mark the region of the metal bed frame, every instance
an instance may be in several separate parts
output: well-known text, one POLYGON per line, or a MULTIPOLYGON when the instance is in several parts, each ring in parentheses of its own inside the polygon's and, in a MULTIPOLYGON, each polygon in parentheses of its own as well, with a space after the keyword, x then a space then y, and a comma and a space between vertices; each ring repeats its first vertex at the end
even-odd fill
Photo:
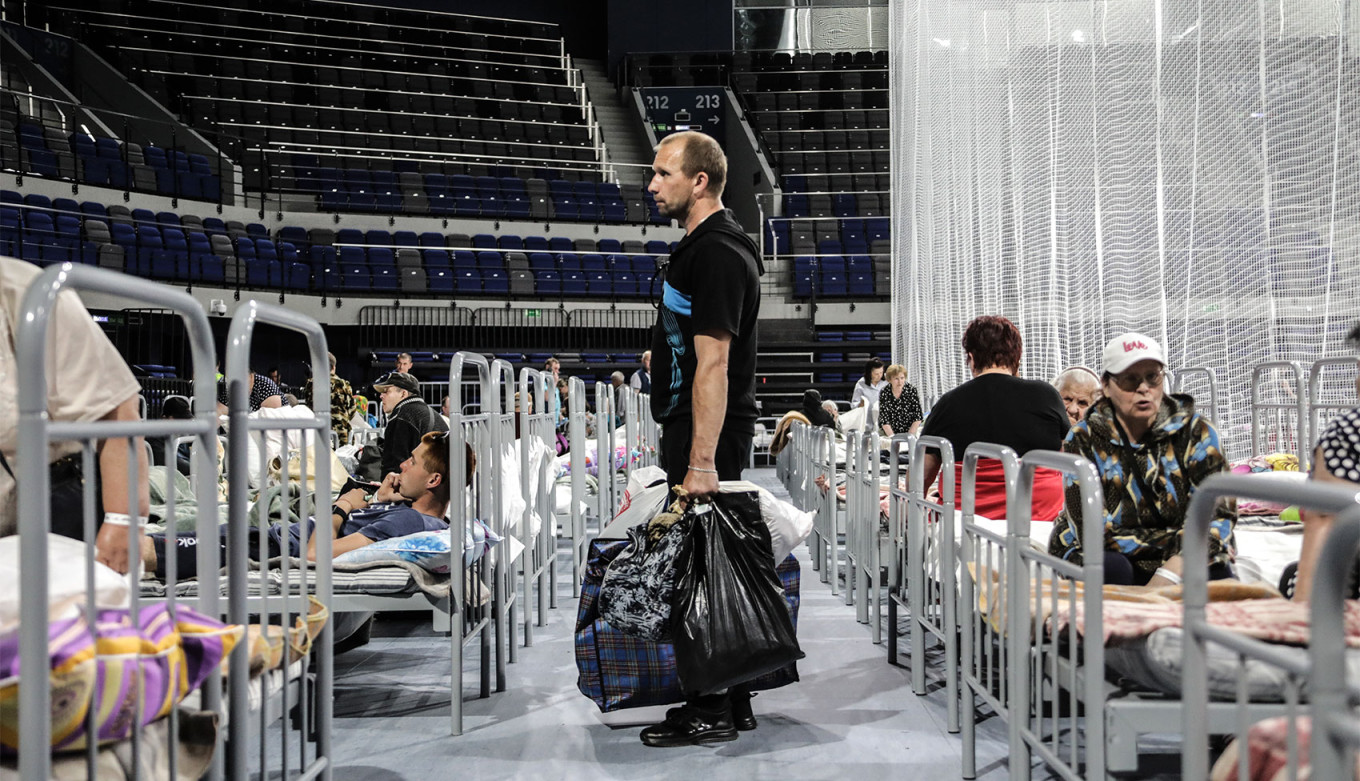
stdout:
MULTIPOLYGON (((1034 477, 1038 468, 1054 469, 1076 482, 1080 492, 1080 507, 1067 509, 1078 516, 1083 530, 1082 540, 1104 540, 1103 495, 1099 476, 1092 462, 1079 456, 1051 451, 1032 451, 1021 458, 1016 487, 1008 502, 1007 515, 1011 551, 1006 582, 1006 619, 1011 701, 1007 704, 1011 778, 1029 778, 1031 753, 1036 754, 1061 778, 1080 780, 1082 760, 1086 768, 1105 768, 1105 714, 1104 645, 1100 642, 1080 643, 1074 620, 1062 634, 1048 632, 1043 607, 1056 611, 1061 599, 1072 612, 1077 606, 1076 584, 1103 584, 1103 558, 1088 556, 1081 566, 1018 543, 1029 538, 1034 477), (1086 718, 1080 741, 1078 703, 1084 703, 1086 718), (1063 759, 1062 735, 1068 734, 1067 760, 1063 759), (1079 648, 1080 660, 1071 660, 1066 651, 1079 648), (1060 596, 1058 582, 1066 581, 1066 596, 1060 596)), ((1084 588, 1082 598, 1087 636, 1102 637, 1101 588, 1084 588)))
POLYGON ((538 626, 545 626, 547 609, 557 607, 556 581, 557 571, 557 542, 555 530, 555 484, 551 475, 555 437, 555 423, 552 412, 545 404, 548 392, 557 393, 550 374, 524 366, 519 374, 519 443, 521 488, 525 502, 520 528, 524 538, 523 570, 524 634, 526 647, 533 644, 533 608, 532 591, 536 584, 538 591, 538 626), (545 452, 537 460, 532 456, 531 441, 541 442, 545 452), (539 532, 530 536, 531 517, 536 514, 540 520, 539 532))
POLYGON ((597 515, 601 530, 612 519, 620 501, 620 488, 618 484, 615 460, 617 418, 616 401, 613 388, 609 383, 595 382, 595 413, 597 484, 597 515))
MULTIPOLYGON (((584 381, 577 377, 570 377, 568 395, 568 431, 571 499, 569 516, 572 564, 571 570, 573 598, 579 598, 588 558, 588 510, 582 510, 586 505, 587 491, 585 478, 587 474, 586 455, 588 439, 586 433, 586 390, 584 381)), ((597 523, 597 532, 602 528, 602 524, 597 523)))
POLYGON ((846 581, 846 603, 855 605, 857 621, 870 625, 874 644, 882 642, 882 587, 881 567, 884 557, 879 532, 880 502, 880 480, 883 470, 879 457, 880 441, 877 432, 852 432, 846 435, 847 466, 846 499, 847 572, 846 581))
POLYGON ((1218 395, 1217 372, 1211 367, 1184 367, 1169 373, 1171 377, 1170 387, 1172 393, 1186 393, 1186 386, 1190 384, 1187 380, 1191 378, 1203 378, 1203 382, 1207 391, 1207 402, 1203 404, 1196 404, 1197 409, 1202 410, 1206 418, 1217 425, 1218 395))
POLYGON ((1354 489, 1315 483, 1261 483, 1243 475, 1215 475, 1199 488, 1189 508, 1184 547, 1186 562, 1207 561, 1208 531, 1217 500, 1230 497, 1264 498, 1324 512, 1347 513, 1332 529, 1319 561, 1317 585, 1319 589, 1313 600, 1311 628, 1314 659, 1323 658, 1318 667, 1280 652, 1280 647, 1207 623, 1208 566, 1187 566, 1184 576, 1184 647, 1182 712, 1184 716, 1183 770, 1186 778, 1208 777, 1208 735, 1234 732, 1244 741, 1250 723, 1272 716, 1298 717, 1304 688, 1312 688, 1312 704, 1334 714, 1321 719, 1327 738, 1314 741, 1314 778, 1350 777, 1336 762, 1338 752, 1343 754, 1348 736, 1360 737, 1346 684, 1341 593, 1355 560, 1356 545, 1360 538, 1360 496, 1354 489), (1239 676, 1235 703, 1210 703, 1206 645, 1212 641, 1237 655, 1239 666, 1252 658, 1284 671, 1288 680, 1284 704, 1250 704, 1243 676, 1239 676), (1317 773, 1322 767, 1336 772, 1317 773))
POLYGON ((917 696, 926 694, 926 669, 925 648, 927 636, 934 636, 944 645, 946 661, 944 670, 947 695, 947 728, 951 733, 959 730, 957 598, 955 524, 955 458, 951 442, 938 437, 917 437, 896 434, 891 441, 890 535, 894 548, 894 566, 890 568, 888 657, 891 664, 897 664, 898 608, 907 607, 909 617, 912 687, 917 696), (942 489, 940 502, 926 500, 925 457, 927 450, 939 452, 942 489), (910 448, 911 458, 904 485, 899 485, 900 455, 903 446, 910 448))
MULTIPOLYGON (((1085 615, 1085 637, 1103 637, 1102 591, 1088 587, 1078 598, 1072 585, 1103 583, 1103 561, 1087 561, 1080 567, 1022 545, 1029 521, 1020 509, 1030 506, 1034 468, 1058 469, 1077 482, 1081 492, 1083 539, 1103 539, 1102 494, 1093 464, 1080 457, 1036 450, 1022 459, 1019 485, 1007 513, 1014 547, 1007 577, 1008 605, 1026 605, 1026 611, 1007 611, 1008 649, 1011 665, 1009 716, 1012 778, 1029 778, 1030 752, 1038 755, 1056 775, 1067 779, 1100 778, 1137 769, 1139 735, 1168 732, 1167 725, 1183 717, 1187 756, 1206 750, 1208 734, 1228 735, 1259 719, 1287 714, 1298 702, 1297 686, 1284 704, 1248 701, 1245 687, 1239 686, 1236 702, 1207 702, 1207 643, 1213 642, 1238 652, 1241 658, 1259 658, 1293 672, 1275 648, 1206 623, 1208 530, 1216 502, 1225 497, 1251 498, 1331 511, 1357 507, 1360 502, 1355 491, 1301 483, 1265 481, 1246 475, 1216 474, 1198 488, 1188 510, 1183 555, 1186 562, 1204 562, 1185 570, 1182 699, 1120 691, 1106 681, 1104 642, 1081 642, 1072 621, 1061 635, 1049 632, 1042 608, 1075 610, 1079 599, 1085 615), (1066 595, 1055 586, 1060 579, 1069 582, 1066 595)), ((1185 778, 1208 777, 1205 773, 1186 772, 1185 778)), ((1197 771, 1199 759, 1187 759, 1197 771)))
MULTIPOLYGON (((151 282, 97 269, 64 264, 46 269, 25 292, 16 337, 17 358, 26 369, 18 378, 19 436, 23 453, 47 452, 49 442, 81 441, 84 474, 95 474, 95 441, 112 437, 127 437, 129 486, 139 483, 136 437, 163 437, 171 470, 179 438, 192 437, 195 475, 216 473, 215 354, 211 332, 201 306, 186 294, 151 282), (187 329, 194 372, 194 397, 213 402, 200 404, 190 420, 58 422, 47 419, 46 361, 50 319, 60 293, 71 290, 88 290, 120 295, 178 313, 187 329)), ((19 745, 31 748, 18 754, 19 776, 26 780, 49 778, 52 768, 48 640, 48 547, 50 479, 45 459, 20 458, 16 469, 22 566, 20 620, 29 629, 20 636, 21 680, 43 684, 19 686, 19 745)), ((177 575, 174 557, 167 559, 168 609, 192 602, 203 614, 245 624, 244 529, 239 523, 228 528, 236 544, 230 554, 226 610, 221 600, 218 545, 199 545, 196 554, 202 587, 197 600, 175 598, 177 575)), ((226 767, 224 750, 215 751, 207 778, 248 778, 246 727, 251 723, 248 690, 248 643, 241 642, 225 662, 231 672, 232 696, 223 703, 221 677, 210 676, 202 687, 202 709, 228 713, 232 764, 226 767)), ((327 621, 318 639, 314 702, 315 753, 309 758, 305 739, 298 742, 298 777, 329 779, 331 772, 331 692, 332 688, 331 625, 327 621)), ((206 539, 219 538, 215 480, 199 479, 191 482, 199 513, 195 532, 206 539)), ((290 313, 247 305, 244 309, 279 324, 318 337, 319 325, 290 313)), ((325 604, 330 604, 330 538, 318 537, 317 596, 325 604)), ((140 548, 132 546, 128 579, 130 615, 139 615, 141 599, 138 583, 140 548)), ((268 597, 249 601, 266 622, 275 614, 291 627, 289 598, 285 592, 278 609, 268 597)), ((84 529, 88 547, 95 540, 94 480, 84 481, 84 529)), ((169 720, 168 762, 172 776, 179 764, 179 715, 172 709, 169 720)), ((284 701, 307 702, 310 681, 305 673, 281 691, 284 701)), ((269 772, 265 745, 272 709, 260 707, 260 775, 269 772)), ((280 773, 289 776, 289 707, 277 714, 284 720, 280 773)), ((320 400, 315 428, 320 438, 329 430, 328 396, 320 400)), ((131 732, 135 776, 139 771, 143 729, 131 732)), ((92 740, 85 753, 87 773, 94 776, 98 742, 92 740)), ((94 558, 90 550, 83 563, 86 581, 94 582, 94 558)), ((91 590, 84 603, 85 616, 92 626, 96 608, 91 590)), ((324 338, 318 355, 312 341, 313 366, 325 365, 324 338)), ((94 708, 86 715, 86 733, 94 734, 94 708)), ((173 516, 174 484, 168 480, 169 515, 173 516)), ((300 709, 303 735, 309 734, 307 709, 300 709)), ((237 398, 247 393, 239 380, 232 389, 237 398)), ((167 532, 172 547, 178 536, 172 523, 167 532)), ((243 378, 245 365, 228 364, 243 378)), ((307 596, 299 594, 304 615, 307 596)), ((320 465, 322 479, 329 462, 320 465)))
POLYGON ((1269 431, 1276 432, 1273 449, 1297 454, 1301 471, 1307 469, 1310 455, 1309 404, 1304 368, 1300 363, 1291 361, 1274 361, 1260 364, 1253 368, 1251 380, 1250 412, 1252 455, 1261 455, 1272 450, 1269 431), (1294 397, 1292 401, 1271 401, 1265 390, 1265 383, 1277 379, 1272 372, 1284 372, 1292 383, 1283 389, 1294 397), (1271 429, 1272 417, 1274 425, 1271 429))
MULTIPOLYGON (((242 476, 248 474, 249 443, 252 433, 284 432, 279 458, 282 465, 290 462, 288 431, 302 431, 299 452, 300 474, 309 475, 308 460, 315 460, 311 502, 307 491, 301 491, 300 518, 310 518, 319 508, 329 524, 330 458, 319 456, 320 448, 329 446, 330 423, 328 346, 322 327, 316 320, 281 307, 249 300, 236 310, 229 329, 225 361, 228 395, 228 579, 232 586, 228 600, 228 621, 244 625, 255 612, 268 625, 277 614, 283 627, 291 627, 294 615, 307 615, 305 586, 292 595, 289 585, 290 556, 279 557, 284 588, 277 598, 281 609, 273 609, 274 598, 263 588, 260 598, 247 600, 246 590, 235 585, 247 583, 249 484, 242 476), (313 418, 299 420, 250 419, 250 389, 246 383, 256 327, 261 324, 284 328, 306 336, 313 373, 313 418), (289 604, 296 596, 296 610, 289 604)), ((326 680, 325 686, 308 698, 306 672, 299 680, 297 703, 315 702, 319 722, 331 723, 333 676, 333 621, 328 621, 317 641, 318 680, 326 680)), ((323 604, 334 606, 331 565, 332 536, 328 533, 317 533, 316 592, 323 604)), ((227 727, 232 769, 246 767, 247 723, 233 714, 227 727)), ((248 702, 249 682, 245 676, 232 675, 230 681, 231 703, 248 702)), ((290 686, 283 687, 282 756, 288 755, 290 686)), ((248 649, 241 643, 233 652, 243 667, 248 661, 248 649)), ((260 475, 268 475, 266 448, 260 447, 260 475)), ((262 536, 256 560, 263 563, 270 558, 262 536)), ((271 719, 268 707, 260 711, 261 736, 271 719)), ((267 763, 262 739, 259 756, 262 768, 267 763)), ((213 472, 199 472, 201 484, 210 482, 201 478, 213 472)), ((304 706, 302 727, 306 735, 306 710, 304 706)), ((302 544, 306 548, 308 535, 304 530, 302 544)), ((316 772, 303 767, 304 775, 316 772)), ((288 773, 285 759, 283 775, 288 773)))
POLYGON ((830 584, 832 594, 838 596, 841 552, 840 536, 844 528, 844 512, 838 508, 836 481, 835 433, 830 428, 809 426, 806 441, 809 447, 808 461, 810 468, 805 475, 805 495, 810 509, 816 511, 812 532, 807 541, 810 550, 813 569, 819 572, 821 581, 830 584), (826 489, 822 490, 814 483, 819 476, 824 478, 826 489))
MULTIPOLYGON (((482 407, 478 413, 468 414, 464 410, 461 398, 450 404, 449 466, 451 482, 462 480, 467 470, 465 445, 471 446, 478 462, 466 500, 451 489, 449 515, 454 554, 451 563, 451 597, 448 610, 461 616, 457 631, 450 631, 451 676, 451 735, 461 735, 463 731, 462 687, 464 648, 474 637, 480 640, 480 697, 490 697, 493 632, 495 643, 497 692, 505 689, 505 679, 500 606, 502 602, 505 579, 498 571, 508 569, 505 549, 493 551, 494 565, 489 573, 485 555, 468 567, 461 551, 462 541, 469 532, 476 513, 495 520, 489 525, 498 535, 505 536, 500 513, 500 451, 496 418, 499 413, 499 397, 491 367, 484 356, 474 353, 456 352, 451 360, 449 377, 463 377, 466 368, 475 369, 482 407), (476 604, 469 604, 467 590, 471 584, 490 585, 493 598, 489 606, 476 599, 476 604)), ((467 386, 459 382, 460 395, 466 392, 467 386)))
MULTIPOLYGON (((531 553, 527 545, 520 553, 521 564, 517 565, 508 545, 497 552, 493 593, 496 617, 495 623, 497 692, 506 690, 506 662, 518 662, 518 643, 517 639, 519 602, 517 580, 527 566, 522 564, 531 553)), ((492 462, 496 485, 500 486, 506 460, 513 457, 515 434, 515 373, 510 363, 500 359, 491 359, 490 370, 495 400, 489 410, 485 396, 480 399, 481 409, 489 415, 493 453, 492 462)), ((506 498, 500 490, 495 490, 491 501, 496 533, 506 540, 512 536, 506 498)), ((521 529, 521 543, 527 534, 527 529, 521 529)))
POLYGON ((965 620, 961 625, 961 659, 959 673, 962 689, 962 778, 976 778, 976 718, 979 699, 1004 720, 1009 720, 1010 691, 1008 686, 1010 662, 1006 632, 999 629, 977 608, 980 594, 984 597, 990 611, 1005 601, 1008 562, 1014 557, 1014 546, 1028 543, 1028 537, 1019 540, 1010 533, 1009 523, 1005 534, 998 534, 975 523, 977 466, 980 458, 990 458, 1001 462, 1008 508, 1018 482, 1020 459, 1013 449, 988 443, 973 443, 964 452, 961 492, 961 535, 958 558, 959 588, 959 609, 965 620), (979 584, 980 575, 988 578, 979 584))

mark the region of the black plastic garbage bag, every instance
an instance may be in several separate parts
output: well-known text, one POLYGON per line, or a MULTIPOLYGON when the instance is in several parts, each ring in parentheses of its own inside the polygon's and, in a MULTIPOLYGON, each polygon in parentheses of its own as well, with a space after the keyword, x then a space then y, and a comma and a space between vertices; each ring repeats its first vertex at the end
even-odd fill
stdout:
POLYGON ((679 680, 686 697, 714 693, 752 679, 803 658, 774 567, 770 535, 760 513, 757 493, 719 494, 712 504, 695 506, 686 514, 692 517, 688 543, 677 560, 677 576, 671 631, 679 680))

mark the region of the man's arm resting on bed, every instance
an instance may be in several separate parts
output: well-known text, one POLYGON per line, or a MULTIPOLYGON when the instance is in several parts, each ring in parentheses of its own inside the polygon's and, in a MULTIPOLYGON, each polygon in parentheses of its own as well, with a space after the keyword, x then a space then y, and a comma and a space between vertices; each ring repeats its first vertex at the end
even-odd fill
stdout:
MULTIPOLYGON (((370 545, 374 542, 360 532, 356 532, 342 538, 334 540, 332 544, 332 558, 337 557, 344 553, 370 545)), ((317 561, 315 536, 313 536, 308 546, 307 560, 313 562, 317 561)))
MULTIPOLYGON (((127 483, 129 460, 129 446, 126 438, 110 438, 101 441, 98 448, 99 469, 102 476, 101 487, 102 502, 105 513, 120 513, 143 518, 149 515, 149 491, 148 466, 145 449, 139 437, 132 452, 137 461, 137 473, 138 485, 131 492, 127 483)), ((120 573, 127 573, 129 566, 129 542, 136 539, 137 532, 135 519, 132 526, 101 525, 96 542, 97 560, 120 573)), ((125 400, 100 419, 118 421, 139 420, 140 416, 138 397, 134 395, 125 400)))

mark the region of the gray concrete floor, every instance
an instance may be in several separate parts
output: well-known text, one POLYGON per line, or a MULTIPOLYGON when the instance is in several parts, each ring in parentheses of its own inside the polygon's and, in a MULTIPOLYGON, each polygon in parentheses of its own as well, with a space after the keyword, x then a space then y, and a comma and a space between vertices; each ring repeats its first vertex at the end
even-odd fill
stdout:
MULTIPOLYGON (((337 657, 334 741, 337 779, 526 778, 606 779, 617 778, 792 779, 871 778, 901 773, 906 778, 947 779, 960 777, 960 740, 946 731, 943 685, 932 685, 927 697, 911 693, 908 669, 888 664, 885 646, 872 644, 868 626, 857 623, 852 610, 811 570, 805 547, 797 552, 804 563, 798 637, 807 657, 799 663, 801 683, 761 694, 752 702, 761 726, 733 742, 712 747, 651 749, 638 742, 638 728, 660 718, 663 708, 603 714, 577 690, 572 635, 576 607, 564 582, 558 606, 509 670, 508 691, 477 699, 477 651, 471 647, 464 692, 465 735, 449 737, 447 641, 430 633, 427 622, 381 615, 369 645, 337 657)), ((984 719, 979 726, 979 777, 1000 779, 1006 774, 1004 725, 997 719, 984 719)), ((771 469, 748 471, 747 477, 783 494, 771 469)))

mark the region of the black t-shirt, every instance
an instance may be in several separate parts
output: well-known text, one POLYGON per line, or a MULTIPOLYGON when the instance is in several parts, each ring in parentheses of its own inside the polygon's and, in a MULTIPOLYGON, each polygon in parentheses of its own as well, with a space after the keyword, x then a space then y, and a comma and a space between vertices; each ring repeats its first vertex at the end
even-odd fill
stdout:
POLYGON ((1011 447, 1021 456, 1033 449, 1059 450, 1069 428, 1069 423, 1059 392, 1048 383, 1001 374, 982 374, 943 395, 931 410, 922 427, 921 435, 939 436, 951 442, 957 462, 961 463, 967 446, 976 442, 988 442, 1011 447))
POLYGON ((651 401, 654 418, 661 423, 669 423, 692 416, 692 388, 696 366, 694 334, 709 331, 725 331, 733 335, 728 358, 728 397, 724 429, 751 430, 758 413, 755 404, 755 371, 758 315, 760 301, 758 249, 728 209, 709 216, 680 242, 670 259, 663 286, 663 299, 653 333, 652 395, 651 401))

